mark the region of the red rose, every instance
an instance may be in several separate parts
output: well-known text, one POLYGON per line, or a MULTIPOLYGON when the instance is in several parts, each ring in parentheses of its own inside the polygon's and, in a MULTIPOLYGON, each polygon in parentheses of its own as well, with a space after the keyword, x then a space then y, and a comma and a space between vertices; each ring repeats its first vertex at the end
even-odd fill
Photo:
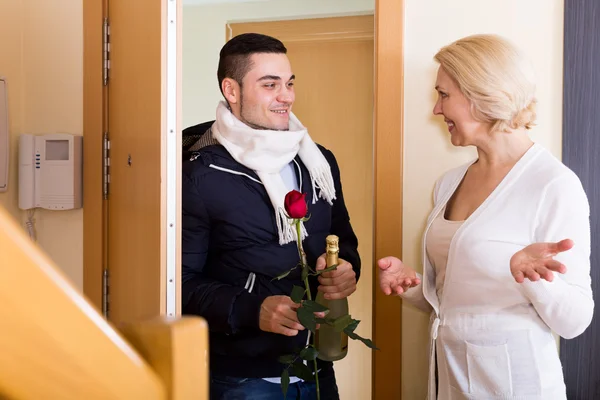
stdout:
POLYGON ((296 219, 300 219, 305 217, 308 211, 308 209, 305 198, 307 194, 303 194, 295 190, 294 190, 287 193, 284 200, 285 210, 287 214, 290 218, 296 219))

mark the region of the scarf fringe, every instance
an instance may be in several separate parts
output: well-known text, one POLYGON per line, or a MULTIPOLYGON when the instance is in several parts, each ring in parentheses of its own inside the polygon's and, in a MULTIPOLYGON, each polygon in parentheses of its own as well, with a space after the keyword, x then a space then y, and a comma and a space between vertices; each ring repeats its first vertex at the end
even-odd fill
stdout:
MULTIPOLYGON (((224 146, 234 159, 241 164, 255 171, 265 188, 274 209, 280 244, 286 244, 296 240, 296 227, 291 225, 283 209, 285 195, 289 191, 280 175, 281 169, 298 155, 308 170, 311 178, 313 195, 312 204, 316 203, 320 197, 332 205, 336 195, 330 164, 310 136, 307 131, 294 114, 290 112, 290 130, 284 133, 277 131, 252 129, 237 119, 228 108, 225 102, 220 102, 217 108, 216 122, 211 129, 212 135, 220 144, 224 146)), ((306 239, 308 234, 302 222, 300 240, 306 239)))
MULTIPOLYGON (((283 209, 280 208, 277 213, 276 219, 279 237, 279 244, 284 245, 292 242, 297 240, 297 234, 295 226, 290 223, 290 220, 283 209)), ((301 222, 301 240, 304 240, 308 235, 303 222, 301 222)))
POLYGON ((331 206, 336 198, 336 194, 335 187, 331 173, 328 164, 327 165, 314 168, 309 171, 311 179, 313 192, 313 198, 312 203, 314 204, 318 201, 318 197, 320 197, 327 201, 331 206))

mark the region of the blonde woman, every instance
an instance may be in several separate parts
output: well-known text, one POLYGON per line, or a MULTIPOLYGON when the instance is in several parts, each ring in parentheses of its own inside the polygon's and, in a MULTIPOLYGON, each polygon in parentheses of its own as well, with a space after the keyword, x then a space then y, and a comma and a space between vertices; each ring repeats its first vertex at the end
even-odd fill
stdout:
POLYGON ((476 35, 461 39, 441 49, 435 57, 439 67, 435 88, 439 96, 432 112, 445 120, 453 146, 476 146, 478 158, 446 173, 435 184, 433 209, 428 219, 423 239, 423 276, 393 256, 379 260, 381 290, 388 295, 398 295, 431 315, 431 342, 428 399, 567 399, 560 361, 552 331, 567 339, 580 335, 590 324, 594 307, 590 275, 590 233, 588 200, 578 177, 545 149, 531 140, 527 132, 535 122, 535 86, 529 65, 513 45, 495 35, 476 35))

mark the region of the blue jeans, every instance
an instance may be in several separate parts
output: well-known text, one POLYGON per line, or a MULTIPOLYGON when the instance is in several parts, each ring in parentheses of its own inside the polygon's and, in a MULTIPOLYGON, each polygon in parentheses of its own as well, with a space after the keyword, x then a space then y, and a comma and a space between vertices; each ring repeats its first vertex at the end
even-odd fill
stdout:
MULTIPOLYGON (((218 376, 211 376, 210 391, 210 400, 284 400, 282 389, 280 384, 269 382, 259 378, 241 378, 218 376)), ((289 384, 286 400, 316 400, 316 384, 313 382, 300 382, 289 384)), ((339 400, 338 390, 334 374, 332 373, 319 378, 320 396, 321 400, 339 400)))

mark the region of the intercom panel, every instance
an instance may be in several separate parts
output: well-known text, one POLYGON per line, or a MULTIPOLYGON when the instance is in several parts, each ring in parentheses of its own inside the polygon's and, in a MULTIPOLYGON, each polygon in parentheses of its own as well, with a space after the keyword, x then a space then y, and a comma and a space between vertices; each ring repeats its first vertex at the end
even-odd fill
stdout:
POLYGON ((58 134, 36 135, 24 134, 19 137, 19 207, 24 210, 35 208, 41 208, 53 210, 68 210, 82 207, 82 166, 83 137, 69 134, 58 134))

